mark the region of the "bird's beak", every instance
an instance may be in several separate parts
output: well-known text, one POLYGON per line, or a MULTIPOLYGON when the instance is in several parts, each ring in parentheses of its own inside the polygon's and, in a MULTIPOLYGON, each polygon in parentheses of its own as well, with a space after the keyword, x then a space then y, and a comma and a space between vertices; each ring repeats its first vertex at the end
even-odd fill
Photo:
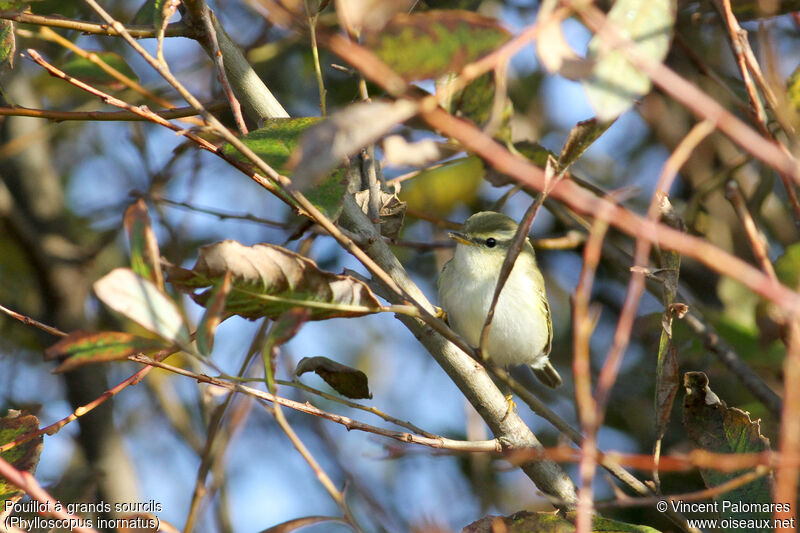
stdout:
POLYGON ((476 244, 470 240, 463 234, 459 232, 449 232, 448 234, 449 238, 453 239, 458 243, 473 246, 476 244))

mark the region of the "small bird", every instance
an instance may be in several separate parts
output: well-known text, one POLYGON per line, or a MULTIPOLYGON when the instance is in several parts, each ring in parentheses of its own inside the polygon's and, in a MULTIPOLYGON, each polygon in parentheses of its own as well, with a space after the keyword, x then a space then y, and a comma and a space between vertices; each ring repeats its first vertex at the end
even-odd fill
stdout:
MULTIPOLYGON (((445 312, 450 326, 471 345, 477 348, 503 263, 518 227, 514 219, 499 213, 486 211, 474 214, 464 223, 460 232, 451 232, 448 236, 457 242, 454 257, 444 265, 438 284, 440 304, 445 312)), ((537 265, 534 250, 527 238, 499 297, 486 346, 489 358, 498 365, 529 365, 542 383, 552 388, 558 387, 563 381, 549 361, 553 332, 550 312, 543 277, 537 265)))

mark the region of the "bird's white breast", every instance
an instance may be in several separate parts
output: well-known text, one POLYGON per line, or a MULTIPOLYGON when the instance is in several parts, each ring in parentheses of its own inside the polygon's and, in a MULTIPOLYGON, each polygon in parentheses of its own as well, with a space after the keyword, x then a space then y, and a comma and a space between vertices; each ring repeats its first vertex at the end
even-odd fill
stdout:
MULTIPOLYGON (((500 296, 493 320, 487 346, 491 360, 501 365, 513 365, 528 364, 536 367, 543 366, 547 360, 546 348, 549 344, 550 332, 547 323, 543 280, 535 267, 535 259, 521 254, 500 296), (525 273, 534 271, 535 275, 529 276, 525 273), (524 264, 525 260, 534 264, 524 264)), ((454 276, 457 282, 440 284, 440 302, 447 314, 451 327, 473 346, 478 347, 480 334, 494 294, 497 278, 493 273, 499 272, 500 268, 496 263, 502 264, 502 254, 480 254, 478 250, 468 246, 457 246, 456 257, 449 264, 442 276, 454 276)))

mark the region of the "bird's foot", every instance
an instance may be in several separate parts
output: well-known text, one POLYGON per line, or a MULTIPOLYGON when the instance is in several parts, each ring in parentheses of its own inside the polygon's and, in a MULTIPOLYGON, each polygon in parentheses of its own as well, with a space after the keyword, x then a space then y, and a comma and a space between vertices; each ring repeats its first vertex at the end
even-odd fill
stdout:
POLYGON ((505 398, 506 401, 508 405, 508 410, 506 414, 507 417, 511 412, 516 413, 517 411, 517 407, 512 394, 508 394, 505 398))
POLYGON ((434 317, 442 320, 446 322, 447 322, 447 314, 442 307, 434 306, 434 317))

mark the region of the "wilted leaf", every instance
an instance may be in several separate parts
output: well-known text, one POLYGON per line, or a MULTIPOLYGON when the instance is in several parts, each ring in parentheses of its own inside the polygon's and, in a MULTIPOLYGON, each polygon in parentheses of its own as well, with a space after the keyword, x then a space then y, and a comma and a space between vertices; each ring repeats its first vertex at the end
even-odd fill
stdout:
MULTIPOLYGON (((421 167, 444 158, 446 156, 442 148, 442 144, 430 139, 423 139, 419 141, 411 142, 406 141, 404 137, 400 135, 390 135, 382 140, 382 146, 384 153, 384 161, 387 166, 399 167, 408 166, 421 167)), ((452 156, 452 150, 446 153, 452 156)))
POLYGON ((409 11, 415 3, 413 0, 336 0, 336 12, 341 26, 354 35, 359 35, 362 31, 376 31, 381 29, 395 14, 409 11))
MULTIPOLYGON (((0 458, 6 461, 19 471, 34 474, 42 451, 43 437, 40 435, 0 453, 0 458)), ((19 411, 9 410, 8 414, 0 420, 0 447, 16 440, 39 429, 39 422, 36 416, 28 414, 23 414, 19 411)), ((6 501, 17 501, 25 494, 0 475, 0 511, 6 511, 6 501)))
POLYGON ((206 310, 198 326, 195 338, 199 350, 202 355, 209 356, 213 348, 214 338, 215 333, 218 326, 224 318, 226 302, 231 290, 232 284, 232 275, 228 271, 223 277, 220 284, 212 288, 209 298, 206 305, 206 310))
MULTIPOLYGON (((752 421, 748 413, 733 407, 729 407, 710 389, 707 376, 701 372, 687 372, 684 376, 685 395, 683 412, 684 424, 688 435, 694 446, 715 453, 758 453, 770 450, 769 440, 760 434, 760 424, 758 420, 752 421)), ((768 504, 771 500, 771 478, 760 478, 716 497, 718 501, 758 503, 768 504)), ((724 472, 711 469, 701 469, 700 473, 707 487, 715 487, 743 474, 746 470, 730 472, 724 472)), ((772 513, 735 513, 721 505, 721 517, 741 519, 769 519, 772 513)))
MULTIPOLYGON (((649 78, 629 62, 624 51, 610 47, 599 35, 595 35, 590 42, 587 59, 596 61, 590 77, 583 82, 588 98, 599 120, 608 121, 617 117, 632 106, 635 100, 649 92, 651 85, 649 78)), ((668 51, 675 18, 676 4, 675 0, 617 0, 608 14, 608 23, 622 36, 626 37, 636 44, 638 53, 654 61, 663 61, 668 51)))
MULTIPOLYGON (((406 202, 401 201, 396 194, 391 194, 380 190, 379 210, 380 226, 381 234, 391 239, 397 238, 403 222, 407 206, 406 202)), ((365 214, 369 213, 369 204, 370 190, 364 190, 356 193, 354 196, 356 202, 365 214)))
MULTIPOLYGON (((494 533, 499 530, 508 533, 574 533, 577 513, 573 511, 567 512, 565 517, 553 513, 521 511, 509 516, 488 516, 468 525, 463 529, 461 533, 494 533)), ((647 526, 633 525, 597 516, 593 516, 592 521, 591 531, 609 533, 657 533, 659 531, 647 526)))
POLYGON ((565 169, 572 165, 591 145, 594 141, 602 135, 610 126, 613 122, 600 122, 595 118, 578 122, 571 130, 558 158, 559 169, 565 169))
POLYGON ((539 60, 548 72, 552 74, 557 73, 570 80, 577 80, 585 78, 591 72, 592 62, 579 56, 567 42, 562 29, 562 22, 567 13, 563 11, 560 17, 552 16, 559 2, 552 1, 540 2, 540 9, 537 19, 540 23, 538 35, 536 41, 536 50, 539 60))
POLYGON ((496 20, 484 17, 468 11, 450 10, 434 10, 421 13, 396 15, 381 31, 368 34, 364 44, 374 51, 379 58, 407 81, 411 81, 432 78, 446 73, 459 71, 465 65, 482 57, 510 39, 510 35, 496 20))
POLYGON ((130 269, 117 268, 96 282, 93 286, 98 298, 111 308, 137 323, 146 329, 166 340, 181 345, 187 345, 190 341, 189 333, 175 304, 151 282, 139 276, 130 269))
POLYGON ((210 288, 230 271, 233 284, 226 305, 226 312, 252 319, 265 317, 275 318, 294 307, 304 307, 310 309, 312 321, 336 317, 354 317, 379 311, 380 303, 364 283, 349 276, 339 275, 320 270, 313 261, 284 248, 267 243, 245 246, 235 241, 227 240, 200 248, 198 260, 192 270, 172 266, 168 268, 168 280, 179 289, 192 292, 191 297, 205 307, 212 292, 210 288))
POLYGON ((4 19, 0 21, 0 73, 13 69, 14 63, 14 57, 16 46, 14 27, 13 22, 4 19))
POLYGON ((412 117, 417 111, 417 103, 407 100, 398 100, 393 102, 356 103, 336 113, 309 129, 303 136, 299 146, 293 153, 290 165, 295 169, 292 175, 292 184, 295 188, 303 190, 315 183, 332 169, 343 164, 347 158, 378 139, 396 125, 412 117))
POLYGON ((373 397, 369 391, 367 376, 361 371, 329 359, 325 357, 306 357, 300 360, 294 374, 298 376, 308 372, 314 372, 318 375, 335 390, 344 396, 354 399, 361 399, 373 397))
MULTIPOLYGON (((115 78, 106 72, 98 65, 87 58, 78 56, 74 56, 61 66, 62 70, 69 75, 92 85, 106 85, 115 86, 119 85, 119 81, 115 78)), ((138 77, 122 56, 114 52, 97 51, 93 52, 98 58, 126 76, 138 82, 138 77)))
POLYGON ((483 179, 485 172, 482 160, 476 156, 470 156, 449 161, 435 168, 422 171, 413 179, 405 183, 399 195, 400 199, 408 203, 408 208, 436 215, 445 215, 451 212, 457 205, 464 204, 468 205, 474 202, 483 179))
POLYGON ((46 360, 66 358, 53 372, 58 373, 68 371, 83 365, 100 362, 105 362, 124 359, 131 355, 164 349, 169 346, 162 341, 140 337, 124 332, 101 332, 97 333, 81 331, 75 331, 70 334, 45 350, 44 355, 46 360))
POLYGON ((149 214, 144 200, 140 198, 126 209, 123 219, 124 226, 128 235, 131 252, 131 264, 133 271, 144 278, 153 282, 159 289, 164 290, 164 284, 163 275, 160 263, 160 254, 158 244, 154 233, 152 229, 149 214))

